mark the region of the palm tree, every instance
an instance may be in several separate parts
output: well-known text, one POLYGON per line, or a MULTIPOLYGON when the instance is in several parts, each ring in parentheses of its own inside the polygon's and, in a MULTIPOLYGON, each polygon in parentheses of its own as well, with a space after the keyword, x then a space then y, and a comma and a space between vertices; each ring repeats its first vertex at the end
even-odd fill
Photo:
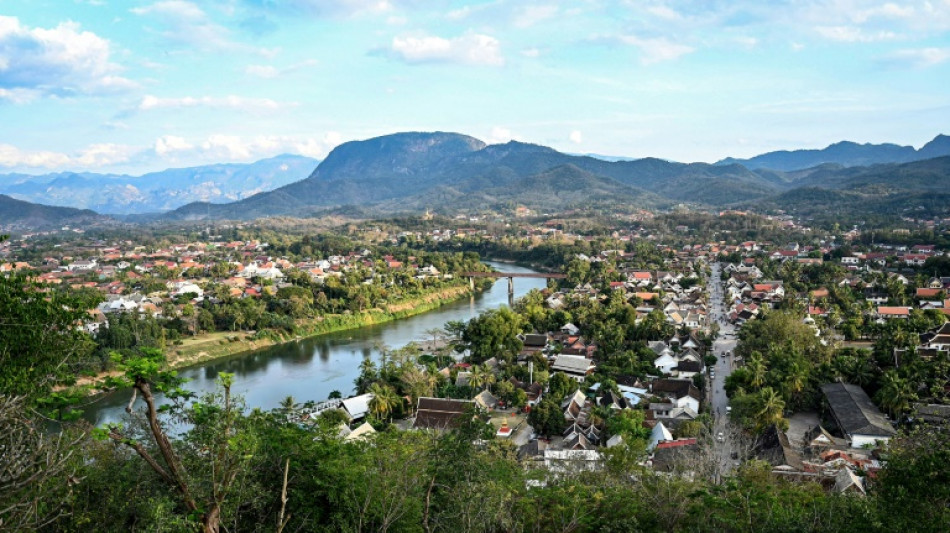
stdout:
POLYGON ((369 410, 379 419, 389 416, 400 400, 394 389, 388 385, 382 385, 377 382, 369 386, 369 391, 373 396, 369 403, 369 410))
POLYGON ((874 377, 874 369, 872 361, 867 356, 858 356, 853 359, 849 380, 853 383, 863 387, 871 383, 874 377))
POLYGON ((786 388, 792 395, 792 397, 795 397, 802 392, 808 379, 808 373, 806 367, 799 363, 795 362, 790 365, 787 371, 786 388))
POLYGON ((893 416, 898 417, 909 409, 911 404, 917 397, 910 381, 902 377, 894 370, 888 370, 883 374, 882 379, 883 384, 877 395, 878 403, 893 416))
POLYGON ((486 384, 486 378, 487 380, 486 372, 478 365, 476 365, 471 368, 470 375, 468 381, 469 386, 475 389, 479 389, 486 384))
POLYGON ((759 387, 764 384, 767 372, 767 369, 760 353, 754 351, 750 356, 746 364, 746 366, 750 372, 751 380, 750 382, 753 387, 759 387))
POLYGON ((404 371, 400 379, 405 385, 414 406, 419 397, 426 396, 431 396, 435 387, 436 381, 435 375, 423 370, 421 370, 416 367, 404 371))
POLYGON ((483 366, 484 376, 484 383, 487 387, 490 392, 491 390, 491 385, 496 382, 496 376, 487 366, 483 366))
POLYGON ((759 392, 761 404, 759 409, 755 414, 756 426, 760 431, 774 424, 780 423, 783 419, 783 415, 785 403, 779 394, 772 387, 766 387, 759 392))

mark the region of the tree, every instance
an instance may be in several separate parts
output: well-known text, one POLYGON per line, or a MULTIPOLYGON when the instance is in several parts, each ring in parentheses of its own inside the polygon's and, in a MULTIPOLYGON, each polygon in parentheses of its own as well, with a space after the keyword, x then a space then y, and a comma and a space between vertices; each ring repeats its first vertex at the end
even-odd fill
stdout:
POLYGON ((373 394, 373 398, 369 401, 369 409, 379 421, 390 416, 395 408, 399 406, 401 400, 394 389, 388 385, 383 385, 377 382, 369 386, 369 393, 373 394))
POLYGON ((749 372, 750 382, 752 386, 757 388, 762 386, 765 381, 767 370, 762 358, 758 352, 753 352, 746 363, 746 368, 749 372))
POLYGON ((50 291, 19 272, 0 276, 0 369, 0 394, 36 399, 48 393, 54 385, 74 377, 81 367, 82 361, 92 354, 95 345, 86 333, 76 325, 88 318, 87 310, 96 303, 81 297, 76 297, 65 291, 50 291))
POLYGON ((176 492, 182 504, 191 516, 196 517, 205 533, 217 533, 220 529, 225 505, 246 462, 252 457, 256 442, 245 432, 241 431, 243 408, 231 395, 232 374, 220 373, 218 383, 224 389, 222 394, 213 394, 187 406, 183 403, 193 396, 181 389, 182 380, 174 373, 164 370, 164 357, 158 349, 143 348, 135 357, 123 358, 118 354, 113 355, 126 375, 113 381, 113 385, 132 385, 133 396, 126 410, 130 415, 134 414, 133 408, 139 395, 145 404, 144 421, 146 426, 144 435, 155 447, 147 445, 147 441, 134 433, 134 428, 112 423, 94 432, 97 437, 111 440, 134 451, 167 486, 176 492), (186 470, 178 447, 185 443, 175 443, 159 417, 159 411, 176 411, 183 421, 193 428, 186 437, 191 449, 202 450, 203 460, 201 464, 207 468, 207 478, 186 470), (170 407, 160 407, 154 395, 155 391, 163 393, 173 402, 170 407))
POLYGON ((31 420, 26 398, 0 395, 0 476, 0 531, 35 531, 46 527, 68 512, 67 504, 72 486, 78 483, 78 465, 71 460, 84 436, 68 431, 51 433, 31 420))
POLYGON ((770 387, 764 387, 758 394, 758 409, 755 414, 755 427, 760 432, 773 425, 781 425, 785 417, 783 417, 785 404, 781 397, 775 390, 770 387))
POLYGON ((528 416, 528 422, 535 430, 539 434, 548 436, 559 434, 563 429, 565 425, 564 415, 557 402, 545 397, 541 402, 534 406, 528 416))
POLYGON ((360 373, 355 382, 356 390, 358 394, 363 394, 367 392, 372 384, 379 380, 379 373, 375 362, 369 358, 365 358, 360 364, 360 373))
POLYGON ((487 311, 469 322, 463 334, 463 340, 467 343, 472 355, 473 362, 480 363, 492 357, 511 359, 522 349, 523 345, 517 335, 521 333, 524 323, 523 319, 506 307, 501 307, 500 309, 487 311))
POLYGON ((896 370, 891 369, 884 372, 882 376, 882 386, 876 396, 878 403, 887 411, 895 417, 899 417, 908 411, 913 401, 916 400, 916 394, 909 380, 900 376, 896 370))
POLYGON ((901 434, 889 443, 886 466, 879 474, 877 486, 879 496, 876 500, 882 510, 881 515, 886 521, 888 527, 895 531, 923 531, 932 532, 945 531, 950 521, 950 429, 945 425, 923 425, 906 434, 901 434))
POLYGON ((566 280, 569 286, 573 287, 584 284, 590 280, 591 270, 591 266, 590 262, 578 258, 574 258, 568 264, 565 272, 566 274, 566 280))
POLYGON ((562 372, 555 372, 550 378, 548 395, 558 403, 577 388, 577 382, 562 372))

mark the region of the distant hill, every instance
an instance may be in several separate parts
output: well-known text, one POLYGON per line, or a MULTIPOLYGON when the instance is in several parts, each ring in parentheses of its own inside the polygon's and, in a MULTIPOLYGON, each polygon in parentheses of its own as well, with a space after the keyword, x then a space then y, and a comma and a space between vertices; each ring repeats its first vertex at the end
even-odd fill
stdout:
POLYGON ((44 228, 68 224, 73 225, 85 225, 90 223, 106 221, 109 217, 104 217, 90 210, 84 210, 73 208, 51 206, 31 203, 15 199, 0 193, 0 228, 44 228))
POLYGON ((921 217, 950 216, 950 156, 901 164, 893 164, 848 168, 829 166, 821 166, 795 182, 793 188, 781 194, 754 202, 746 202, 743 206, 759 209, 779 209, 799 215, 819 218, 840 217, 846 215, 875 216, 892 216, 911 215, 921 217))
POLYGON ((749 159, 727 158, 715 164, 719 165, 740 164, 751 169, 768 169, 782 171, 792 171, 810 168, 829 163, 847 167, 858 166, 865 166, 888 163, 903 163, 950 155, 950 136, 939 135, 918 150, 910 146, 902 146, 894 144, 859 144, 847 141, 836 143, 819 150, 812 149, 808 150, 778 151, 762 154, 749 159))
POLYGON ((221 202, 234 201, 302 179, 310 174, 320 161, 311 158, 294 155, 282 155, 248 164, 218 164, 187 168, 169 169, 139 176, 87 173, 55 173, 36 176, 21 174, 0 174, 0 192, 22 200, 39 203, 93 209, 101 213, 130 214, 167 211, 198 200, 221 202))
MULTIPOLYGON (((936 215, 950 210, 950 204, 939 201, 950 191, 950 156, 911 161, 853 165, 859 152, 866 162, 888 152, 894 157, 910 157, 904 147, 893 145, 861 146, 843 142, 828 148, 825 155, 852 153, 853 158, 792 170, 749 168, 742 163, 680 163, 654 158, 610 162, 594 157, 565 154, 544 146, 515 141, 492 145, 462 134, 442 132, 409 132, 344 143, 336 148, 304 178, 250 195, 240 184, 260 184, 264 177, 281 173, 301 175, 314 161, 299 157, 295 168, 286 159, 276 158, 245 166, 224 165, 167 171, 138 179, 150 182, 185 183, 217 176, 241 198, 233 202, 192 202, 160 215, 133 215, 129 220, 251 219, 272 216, 311 216, 322 213, 346 213, 370 216, 431 210, 443 213, 522 206, 542 211, 587 207, 663 208, 684 202, 700 208, 748 207, 758 211, 779 210, 801 214, 870 213, 904 214, 910 212, 936 215)), ((919 150, 913 150, 914 156, 938 153, 950 148, 950 137, 939 136, 919 150)), ((59 190, 56 178, 48 183, 49 190, 59 190)))
POLYGON ((471 137, 453 133, 413 133, 394 134, 367 140, 346 143, 334 149, 307 179, 230 204, 197 203, 184 206, 166 215, 172 219, 221 218, 254 218, 262 216, 311 213, 317 208, 348 205, 363 206, 371 205, 384 212, 423 208, 469 209, 492 204, 516 203, 532 207, 550 209, 583 203, 583 197, 607 199, 598 193, 623 185, 623 191, 614 190, 620 197, 643 208, 675 202, 712 203, 731 202, 763 197, 780 192, 775 173, 751 171, 739 165, 721 166, 675 163, 653 158, 612 162, 586 156, 571 156, 543 146, 513 141, 505 144, 489 145, 471 137), (570 183, 558 179, 571 172, 581 181, 570 183), (538 190, 551 190, 554 194, 547 196, 537 194, 538 190), (566 166, 573 168, 549 172, 566 166))

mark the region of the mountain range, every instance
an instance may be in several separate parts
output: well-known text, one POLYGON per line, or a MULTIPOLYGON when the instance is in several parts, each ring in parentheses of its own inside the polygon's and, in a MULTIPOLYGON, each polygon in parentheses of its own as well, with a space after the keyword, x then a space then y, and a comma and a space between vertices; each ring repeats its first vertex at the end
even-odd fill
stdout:
POLYGON ((0 193, 0 228, 8 229, 15 228, 40 228, 67 224, 82 225, 98 222, 108 222, 110 218, 98 214, 93 211, 67 207, 51 206, 37 204, 15 199, 0 193))
POLYGON ((281 155, 248 164, 216 164, 196 167, 169 169, 137 176, 109 174, 61 172, 36 176, 23 174, 0 174, 0 193, 25 201, 95 210, 100 213, 127 214, 164 212, 195 201, 225 202, 239 200, 259 192, 270 190, 306 177, 320 161, 297 155, 281 155))
POLYGON ((848 141, 839 142, 819 150, 773 151, 747 159, 727 158, 717 163, 721 165, 740 164, 751 169, 764 168, 781 171, 792 171, 806 169, 830 163, 848 167, 890 163, 903 163, 950 155, 950 136, 939 135, 918 150, 911 146, 904 146, 893 144, 859 144, 848 141))
MULTIPOLYGON (((447 213, 523 205, 543 212, 579 207, 611 207, 665 208, 684 203, 701 208, 745 207, 781 210, 805 215, 826 214, 845 208, 852 213, 902 213, 908 210, 945 213, 950 203, 944 200, 950 190, 950 137, 940 135, 919 150, 908 147, 838 143, 820 151, 775 152, 747 160, 687 164, 652 158, 621 160, 566 154, 544 146, 514 141, 493 146, 463 134, 408 132, 340 144, 319 164, 300 158, 292 169, 283 156, 249 165, 232 174, 252 183, 262 183, 249 175, 257 169, 286 168, 281 172, 307 177, 227 203, 191 202, 161 214, 147 216, 147 220, 248 219, 278 215, 307 216, 327 212, 381 214, 430 210, 447 213), (823 163, 806 168, 787 170, 810 158, 823 163), (759 167, 752 162, 771 161, 781 169, 759 167)), ((165 172, 199 182, 210 171, 181 170, 165 172)), ((232 194, 240 196, 246 191, 235 185, 232 194)), ((200 168, 232 168, 226 164, 200 168)))

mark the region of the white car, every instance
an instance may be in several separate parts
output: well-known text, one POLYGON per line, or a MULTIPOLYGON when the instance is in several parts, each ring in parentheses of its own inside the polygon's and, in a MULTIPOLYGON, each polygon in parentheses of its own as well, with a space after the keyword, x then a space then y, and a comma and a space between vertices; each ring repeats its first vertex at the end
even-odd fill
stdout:
POLYGON ((717 435, 717 441, 720 442, 724 442, 724 436, 723 432, 719 432, 717 435))

